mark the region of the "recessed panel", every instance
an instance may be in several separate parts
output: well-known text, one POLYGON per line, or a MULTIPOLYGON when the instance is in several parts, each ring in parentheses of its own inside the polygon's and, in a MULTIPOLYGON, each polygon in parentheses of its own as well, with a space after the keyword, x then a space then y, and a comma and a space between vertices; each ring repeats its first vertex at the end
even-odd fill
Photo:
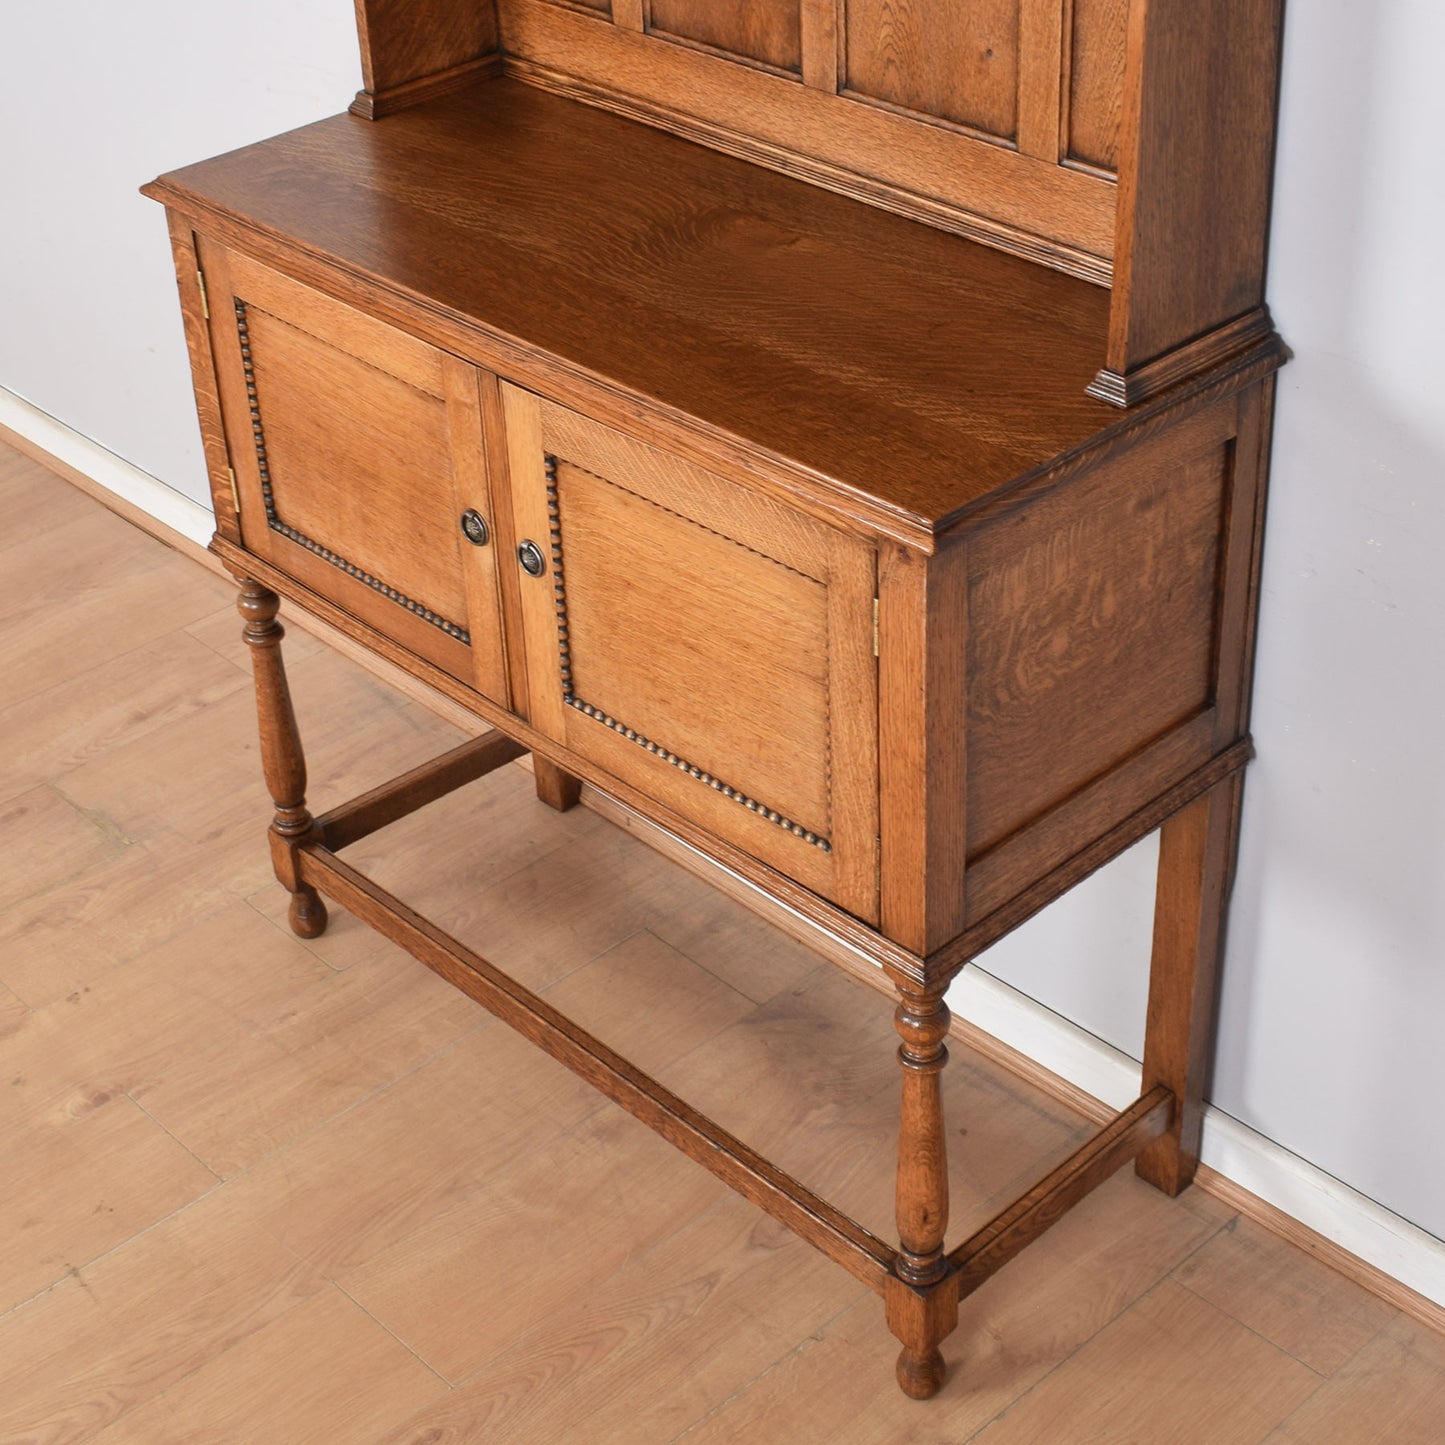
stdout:
POLYGON ((443 401, 251 304, 245 305, 243 319, 252 367, 259 431, 275 522, 449 622, 465 628, 467 609, 453 501, 447 418, 443 401))
POLYGON ((801 65, 800 0, 651 0, 649 32, 659 36, 686 39, 781 70, 799 72, 801 65))
POLYGON ((811 832, 828 835, 827 589, 822 583, 598 476, 559 461, 557 473, 572 691, 577 699, 811 832))
POLYGON ((1230 448, 1215 441, 1181 454, 1188 432, 1140 448, 1020 514, 990 524, 970 542, 968 739, 969 775, 968 843, 970 859, 1036 819, 1155 740, 1212 704, 1220 549, 1229 478, 1230 448))
POLYGON ((1017 132, 1018 61, 1020 24, 1019 0, 848 0, 846 11, 846 89, 850 92, 1011 140, 1017 132))
POLYGON ((1117 170, 1124 73, 1128 0, 1073 0, 1073 30, 1070 46, 1071 56, 1066 153, 1072 158, 1111 172, 1117 170))

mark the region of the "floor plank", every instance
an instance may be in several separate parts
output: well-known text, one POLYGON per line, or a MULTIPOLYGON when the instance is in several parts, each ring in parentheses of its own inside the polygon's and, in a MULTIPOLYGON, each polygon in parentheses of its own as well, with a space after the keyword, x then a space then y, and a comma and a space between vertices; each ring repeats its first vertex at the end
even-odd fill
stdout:
POLYGON ((1269 1437, 1270 1445, 1404 1445, 1437 1445, 1445 1436, 1445 1338, 1408 1319, 1398 1317, 1357 1354, 1269 1437))
POLYGON ((292 1445, 363 1445, 431 1399, 446 1393, 446 1384, 338 1290, 330 1287, 242 1339, 231 1348, 93 1438, 108 1445, 132 1442, 139 1445, 252 1445, 264 1440, 292 1445))
POLYGON ((1175 1272, 1174 1279, 1322 1375, 1335 1373, 1396 1316, 1397 1311, 1313 1258, 1292 1247, 1249 1220, 1235 1220, 1175 1272))
POLYGON ((979 1445, 1036 1445, 1040 1441, 1101 1442, 1148 1442, 1152 1445, 1254 1445, 1321 1386, 1318 1375, 1179 1285, 1166 1281, 1071 1357, 975 1438, 979 1445))

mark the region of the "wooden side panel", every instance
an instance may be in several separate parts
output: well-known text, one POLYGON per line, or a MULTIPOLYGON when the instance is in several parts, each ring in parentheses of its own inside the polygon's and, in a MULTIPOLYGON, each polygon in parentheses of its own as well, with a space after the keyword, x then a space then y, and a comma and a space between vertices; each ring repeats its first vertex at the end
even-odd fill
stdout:
POLYGON ((1106 372, 1124 380, 1157 359, 1259 310, 1262 306, 1274 140, 1282 0, 1134 0, 1130 7, 1120 156, 1115 279, 1106 372))
POLYGON ((877 917, 877 781, 876 676, 872 654, 873 548, 669 455, 515 388, 504 387, 514 517, 520 540, 537 543, 544 563, 522 586, 530 720, 570 749, 862 918, 877 917))
POLYGON ((754 60, 780 70, 798 72, 801 68, 801 31, 800 0, 651 0, 649 33, 694 41, 730 54, 754 60))
POLYGON ((846 36, 846 87, 849 92, 961 124, 1005 140, 1016 135, 1020 33, 1020 0, 889 0, 848 0, 846 36))
POLYGON ((967 729, 959 725, 960 699, 965 696, 969 625, 967 546, 956 542, 931 557, 891 544, 881 552, 879 568, 881 899, 883 933, 916 954, 926 956, 960 933, 965 926, 966 786, 967 729))
POLYGON ((1230 492, 1235 404, 1230 400, 1066 484, 1018 514, 984 525, 970 540, 969 755, 969 860, 1042 821, 1076 795, 1168 736, 1195 736, 1177 768, 1198 767, 1212 752, 1209 713, 1217 698, 1219 589, 1230 492))
POLYGON ((497 51, 499 35, 495 0, 379 0, 355 0, 365 91, 378 94, 474 61, 497 51))
POLYGON ((196 238, 187 220, 168 209, 167 216, 194 392, 218 533, 234 541, 240 541, 240 520, 230 478, 229 458, 212 354, 203 276, 196 238))
POLYGON ((1072 0, 1066 155, 1072 160, 1110 171, 1117 171, 1124 81, 1128 0, 1072 0))

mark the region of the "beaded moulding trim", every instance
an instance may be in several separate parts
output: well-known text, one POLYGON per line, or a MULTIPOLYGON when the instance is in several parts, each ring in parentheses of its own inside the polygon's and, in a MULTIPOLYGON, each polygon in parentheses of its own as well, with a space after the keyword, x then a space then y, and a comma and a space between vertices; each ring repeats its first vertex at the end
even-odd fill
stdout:
POLYGON ((248 321, 248 303, 236 297, 235 309, 251 425, 266 518, 269 529, 298 545, 464 645, 471 646, 471 639, 468 630, 442 616, 281 520, 275 506, 269 459, 261 415, 248 321))
POLYGON ((564 704, 599 723, 749 811, 825 853, 832 853, 830 841, 736 788, 579 697, 574 688, 566 596, 557 468, 557 458, 550 454, 545 455, 546 488, 554 598, 559 648, 559 669, 564 704))

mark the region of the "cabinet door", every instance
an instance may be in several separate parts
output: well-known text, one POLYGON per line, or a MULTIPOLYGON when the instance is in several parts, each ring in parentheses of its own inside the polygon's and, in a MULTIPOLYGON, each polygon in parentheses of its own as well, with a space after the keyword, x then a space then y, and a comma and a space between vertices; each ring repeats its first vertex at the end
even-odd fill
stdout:
POLYGON ((236 476, 243 545, 387 636, 500 702, 508 700, 476 370, 464 362, 238 254, 209 249, 205 257, 215 358, 231 463, 236 476))
POLYGON ((510 480, 522 569, 522 591, 530 716, 535 725, 670 809, 870 922, 877 918, 877 689, 874 650, 875 553, 870 544, 518 388, 504 389, 510 480))

